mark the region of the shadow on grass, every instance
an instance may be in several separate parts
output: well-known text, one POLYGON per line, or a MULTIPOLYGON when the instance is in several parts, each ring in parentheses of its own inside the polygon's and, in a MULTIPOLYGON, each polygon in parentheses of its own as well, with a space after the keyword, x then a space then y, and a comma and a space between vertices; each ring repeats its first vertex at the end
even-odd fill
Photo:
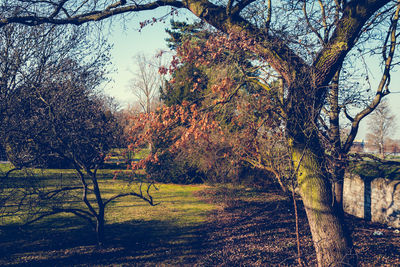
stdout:
POLYGON ((196 226, 179 226, 163 221, 129 221, 122 224, 112 224, 106 225, 106 235, 107 243, 105 247, 100 248, 95 246, 95 236, 93 230, 81 220, 69 217, 60 217, 44 221, 28 227, 20 228, 16 226, 0 227, 0 265, 37 266, 93 265, 108 265, 113 264, 150 266, 165 264, 177 266, 182 265, 191 265, 204 253, 205 241, 202 229, 196 226))
MULTIPOLYGON (((125 266, 271 266, 296 266, 296 246, 295 221, 292 199, 275 192, 231 192, 227 191, 222 194, 212 191, 197 196, 206 201, 224 207, 208 215, 208 221, 203 224, 183 224, 174 220, 128 221, 123 223, 106 225, 107 246, 101 248, 95 247, 95 236, 91 228, 87 226, 85 221, 72 217, 58 217, 35 224, 21 230, 15 226, 0 227, 0 265, 41 266, 69 266, 73 265, 98 266, 120 265, 125 266)), ((400 266, 399 256, 400 250, 400 236, 392 229, 348 216, 345 220, 353 231, 354 245, 360 260, 360 266, 400 266), (382 232, 382 235, 374 235, 376 231, 382 232)), ((316 262, 313 246, 304 209, 299 199, 298 201, 301 251, 308 266, 314 266, 316 262)))

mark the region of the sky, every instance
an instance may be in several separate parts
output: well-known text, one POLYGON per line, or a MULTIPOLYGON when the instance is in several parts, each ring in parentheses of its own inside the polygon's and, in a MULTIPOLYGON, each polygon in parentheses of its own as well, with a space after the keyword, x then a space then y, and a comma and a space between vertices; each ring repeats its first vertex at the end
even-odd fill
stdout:
MULTIPOLYGON (((153 17, 159 17, 164 15, 168 9, 166 8, 161 8, 154 11, 149 11, 143 12, 127 23, 113 23, 109 26, 112 28, 105 27, 109 43, 113 45, 111 53, 112 66, 116 71, 109 76, 114 80, 105 87, 105 92, 113 96, 124 108, 136 100, 129 88, 130 82, 134 76, 134 73, 137 68, 133 57, 138 54, 144 54, 148 57, 152 57, 159 53, 159 50, 168 51, 165 39, 169 37, 165 30, 170 24, 170 19, 175 18, 180 20, 184 20, 186 16, 180 16, 179 18, 168 16, 164 22, 158 22, 153 25, 148 25, 139 31, 140 27, 140 23, 153 17)), ((180 14, 189 12, 183 11, 180 14)))
MULTIPOLYGON (((113 97, 120 103, 121 107, 126 107, 134 102, 135 98, 133 94, 129 89, 129 84, 137 67, 136 66, 133 57, 139 53, 143 53, 149 56, 154 56, 161 50, 168 50, 166 44, 165 40, 168 36, 164 29, 169 26, 169 22, 172 17, 168 17, 164 22, 158 22, 153 25, 148 25, 139 32, 139 23, 154 16, 156 17, 164 15, 166 10, 159 9, 155 11, 145 12, 126 23, 119 22, 110 24, 108 30, 107 38, 110 44, 114 44, 111 54, 112 65, 115 70, 110 76, 113 81, 105 86, 105 92, 113 97)), ((396 139, 400 139, 400 70, 392 74, 391 89, 392 94, 387 97, 389 101, 391 110, 396 117, 396 130, 391 138, 396 139)), ((371 64, 372 88, 378 84, 380 78, 379 71, 379 63, 375 64, 371 64)), ((368 128, 367 124, 368 118, 365 118, 362 122, 356 139, 360 140, 365 138, 368 128)), ((183 20, 189 17, 189 20, 195 19, 185 11, 180 11, 180 15, 174 19, 183 20)))

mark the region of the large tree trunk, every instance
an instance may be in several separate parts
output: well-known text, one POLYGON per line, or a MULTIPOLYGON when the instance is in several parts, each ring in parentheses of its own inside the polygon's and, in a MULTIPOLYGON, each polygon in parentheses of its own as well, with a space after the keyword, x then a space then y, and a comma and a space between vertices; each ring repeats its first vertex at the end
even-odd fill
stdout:
POLYGON ((302 198, 308 219, 317 256, 318 266, 352 266, 356 264, 356 258, 353 252, 351 238, 345 228, 341 214, 335 204, 332 193, 332 185, 325 167, 326 163, 322 148, 318 141, 317 135, 315 134, 301 142, 292 140, 292 154, 294 165, 297 170, 297 178, 300 194, 302 198))

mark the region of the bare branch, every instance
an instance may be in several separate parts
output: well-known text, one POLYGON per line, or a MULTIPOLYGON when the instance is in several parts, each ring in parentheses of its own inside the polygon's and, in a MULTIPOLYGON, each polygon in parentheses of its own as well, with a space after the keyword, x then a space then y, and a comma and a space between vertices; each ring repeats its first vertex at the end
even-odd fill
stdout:
POLYGON ((227 16, 229 17, 231 16, 232 8, 234 0, 229 0, 227 4, 226 11, 227 16))
POLYGON ((75 168, 77 171, 81 179, 81 182, 83 186, 82 199, 92 214, 97 217, 98 215, 98 214, 94 209, 93 207, 88 200, 87 196, 88 190, 88 186, 85 179, 84 175, 81 171, 79 167, 77 167, 75 162, 74 161, 75 168))
POLYGON ((75 215, 88 221, 93 228, 95 228, 95 225, 92 220, 91 217, 93 217, 93 215, 86 211, 79 209, 70 209, 54 208, 53 211, 45 213, 25 223, 24 226, 29 225, 42 219, 56 214, 63 213, 71 213, 75 215))
POLYGON ((342 65, 344 59, 348 53, 353 47, 362 30, 364 24, 374 13, 389 2, 390 0, 377 0, 368 2, 358 1, 352 1, 346 5, 346 7, 343 11, 342 17, 339 21, 335 30, 332 35, 329 42, 325 46, 325 48, 321 50, 314 61, 313 66, 316 71, 315 76, 315 85, 323 90, 330 82, 336 71, 338 66, 342 65), (360 12, 360 10, 365 10, 365 12, 360 12))
POLYGON ((322 1, 323 0, 318 0, 319 6, 320 4, 321 11, 322 23, 324 30, 324 42, 322 43, 326 43, 328 40, 329 36, 329 32, 327 24, 327 19, 325 9, 325 7, 322 1))
POLYGON ((272 1, 270 0, 268 0, 268 8, 266 21, 265 23, 265 27, 268 34, 268 32, 270 27, 272 14, 272 1))
POLYGON ((105 9, 106 11, 117 8, 117 7, 122 6, 126 4, 126 0, 121 0, 119 1, 114 3, 110 5, 105 9))
MULTIPOLYGON (((370 105, 360 112, 356 116, 352 122, 351 130, 345 143, 344 147, 344 151, 348 152, 349 151, 358 131, 360 121, 372 112, 379 104, 384 96, 390 93, 388 89, 388 86, 390 82, 390 70, 392 66, 392 62, 396 47, 397 43, 396 38, 397 23, 398 23, 400 7, 400 1, 398 1, 397 8, 393 16, 392 22, 388 31, 388 35, 390 35, 390 49, 388 55, 383 55, 384 60, 386 57, 384 71, 380 82, 376 91, 376 94, 370 105)), ((386 52, 386 44, 384 44, 383 52, 386 52)))
POLYGON ((18 17, 4 18, 0 19, 0 28, 10 23, 18 23, 32 26, 47 23, 55 24, 59 25, 64 24, 69 24, 80 25, 92 21, 100 21, 115 15, 122 14, 130 12, 136 12, 149 10, 153 10, 163 6, 170 6, 178 8, 184 7, 182 2, 174 0, 159 0, 147 4, 139 5, 135 4, 127 6, 122 5, 126 1, 121 1, 109 6, 104 10, 99 10, 86 13, 65 18, 46 17, 40 16, 30 15, 18 17))
POLYGON ((302 9, 304 14, 305 19, 307 24, 311 30, 317 37, 322 45, 323 43, 324 45, 324 41, 319 33, 314 27, 311 23, 308 16, 306 5, 307 1, 304 1, 302 9))
POLYGON ((343 110, 346 117, 351 123, 352 121, 353 123, 354 119, 348 112, 346 107, 344 107, 343 110))
POLYGON ((140 193, 131 192, 118 194, 108 199, 109 200, 104 201, 104 206, 117 199, 120 198, 128 196, 132 196, 137 197, 147 202, 152 206, 155 206, 161 204, 159 203, 154 203, 153 199, 150 193, 151 186, 152 187, 154 187, 157 191, 157 189, 154 185, 154 183, 150 183, 147 187, 147 188, 146 192, 147 196, 143 195, 143 193, 141 189, 142 185, 142 183, 140 183, 139 190, 140 193))
POLYGON ((8 171, 7 172, 5 176, 6 180, 12 172, 17 171, 23 169, 21 167, 17 167, 12 169, 11 169, 8 171))
POLYGON ((64 4, 69 0, 62 0, 56 7, 54 11, 50 16, 50 18, 53 18, 57 16, 62 9, 66 15, 67 14, 68 14, 64 8, 63 9, 64 4))
POLYGON ((67 191, 71 191, 81 189, 83 188, 81 186, 77 186, 75 187, 63 187, 59 189, 55 190, 49 191, 44 194, 39 195, 40 198, 44 199, 48 199, 52 198, 58 194, 67 191))

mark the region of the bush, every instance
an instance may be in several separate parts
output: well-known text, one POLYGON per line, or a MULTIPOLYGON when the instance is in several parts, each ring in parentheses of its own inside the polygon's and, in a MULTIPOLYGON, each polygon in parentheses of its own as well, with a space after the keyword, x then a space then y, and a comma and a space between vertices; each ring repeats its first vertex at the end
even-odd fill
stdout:
POLYGON ((146 164, 146 171, 150 179, 157 182, 167 183, 184 184, 194 184, 203 183, 206 178, 204 173, 199 170, 188 161, 181 161, 177 159, 170 153, 167 152, 160 156, 158 163, 150 162, 146 164))
POLYGON ((248 166, 243 166, 240 168, 239 175, 239 180, 242 185, 257 187, 264 188, 274 186, 272 187, 281 188, 274 177, 274 174, 265 170, 255 168, 248 166))

